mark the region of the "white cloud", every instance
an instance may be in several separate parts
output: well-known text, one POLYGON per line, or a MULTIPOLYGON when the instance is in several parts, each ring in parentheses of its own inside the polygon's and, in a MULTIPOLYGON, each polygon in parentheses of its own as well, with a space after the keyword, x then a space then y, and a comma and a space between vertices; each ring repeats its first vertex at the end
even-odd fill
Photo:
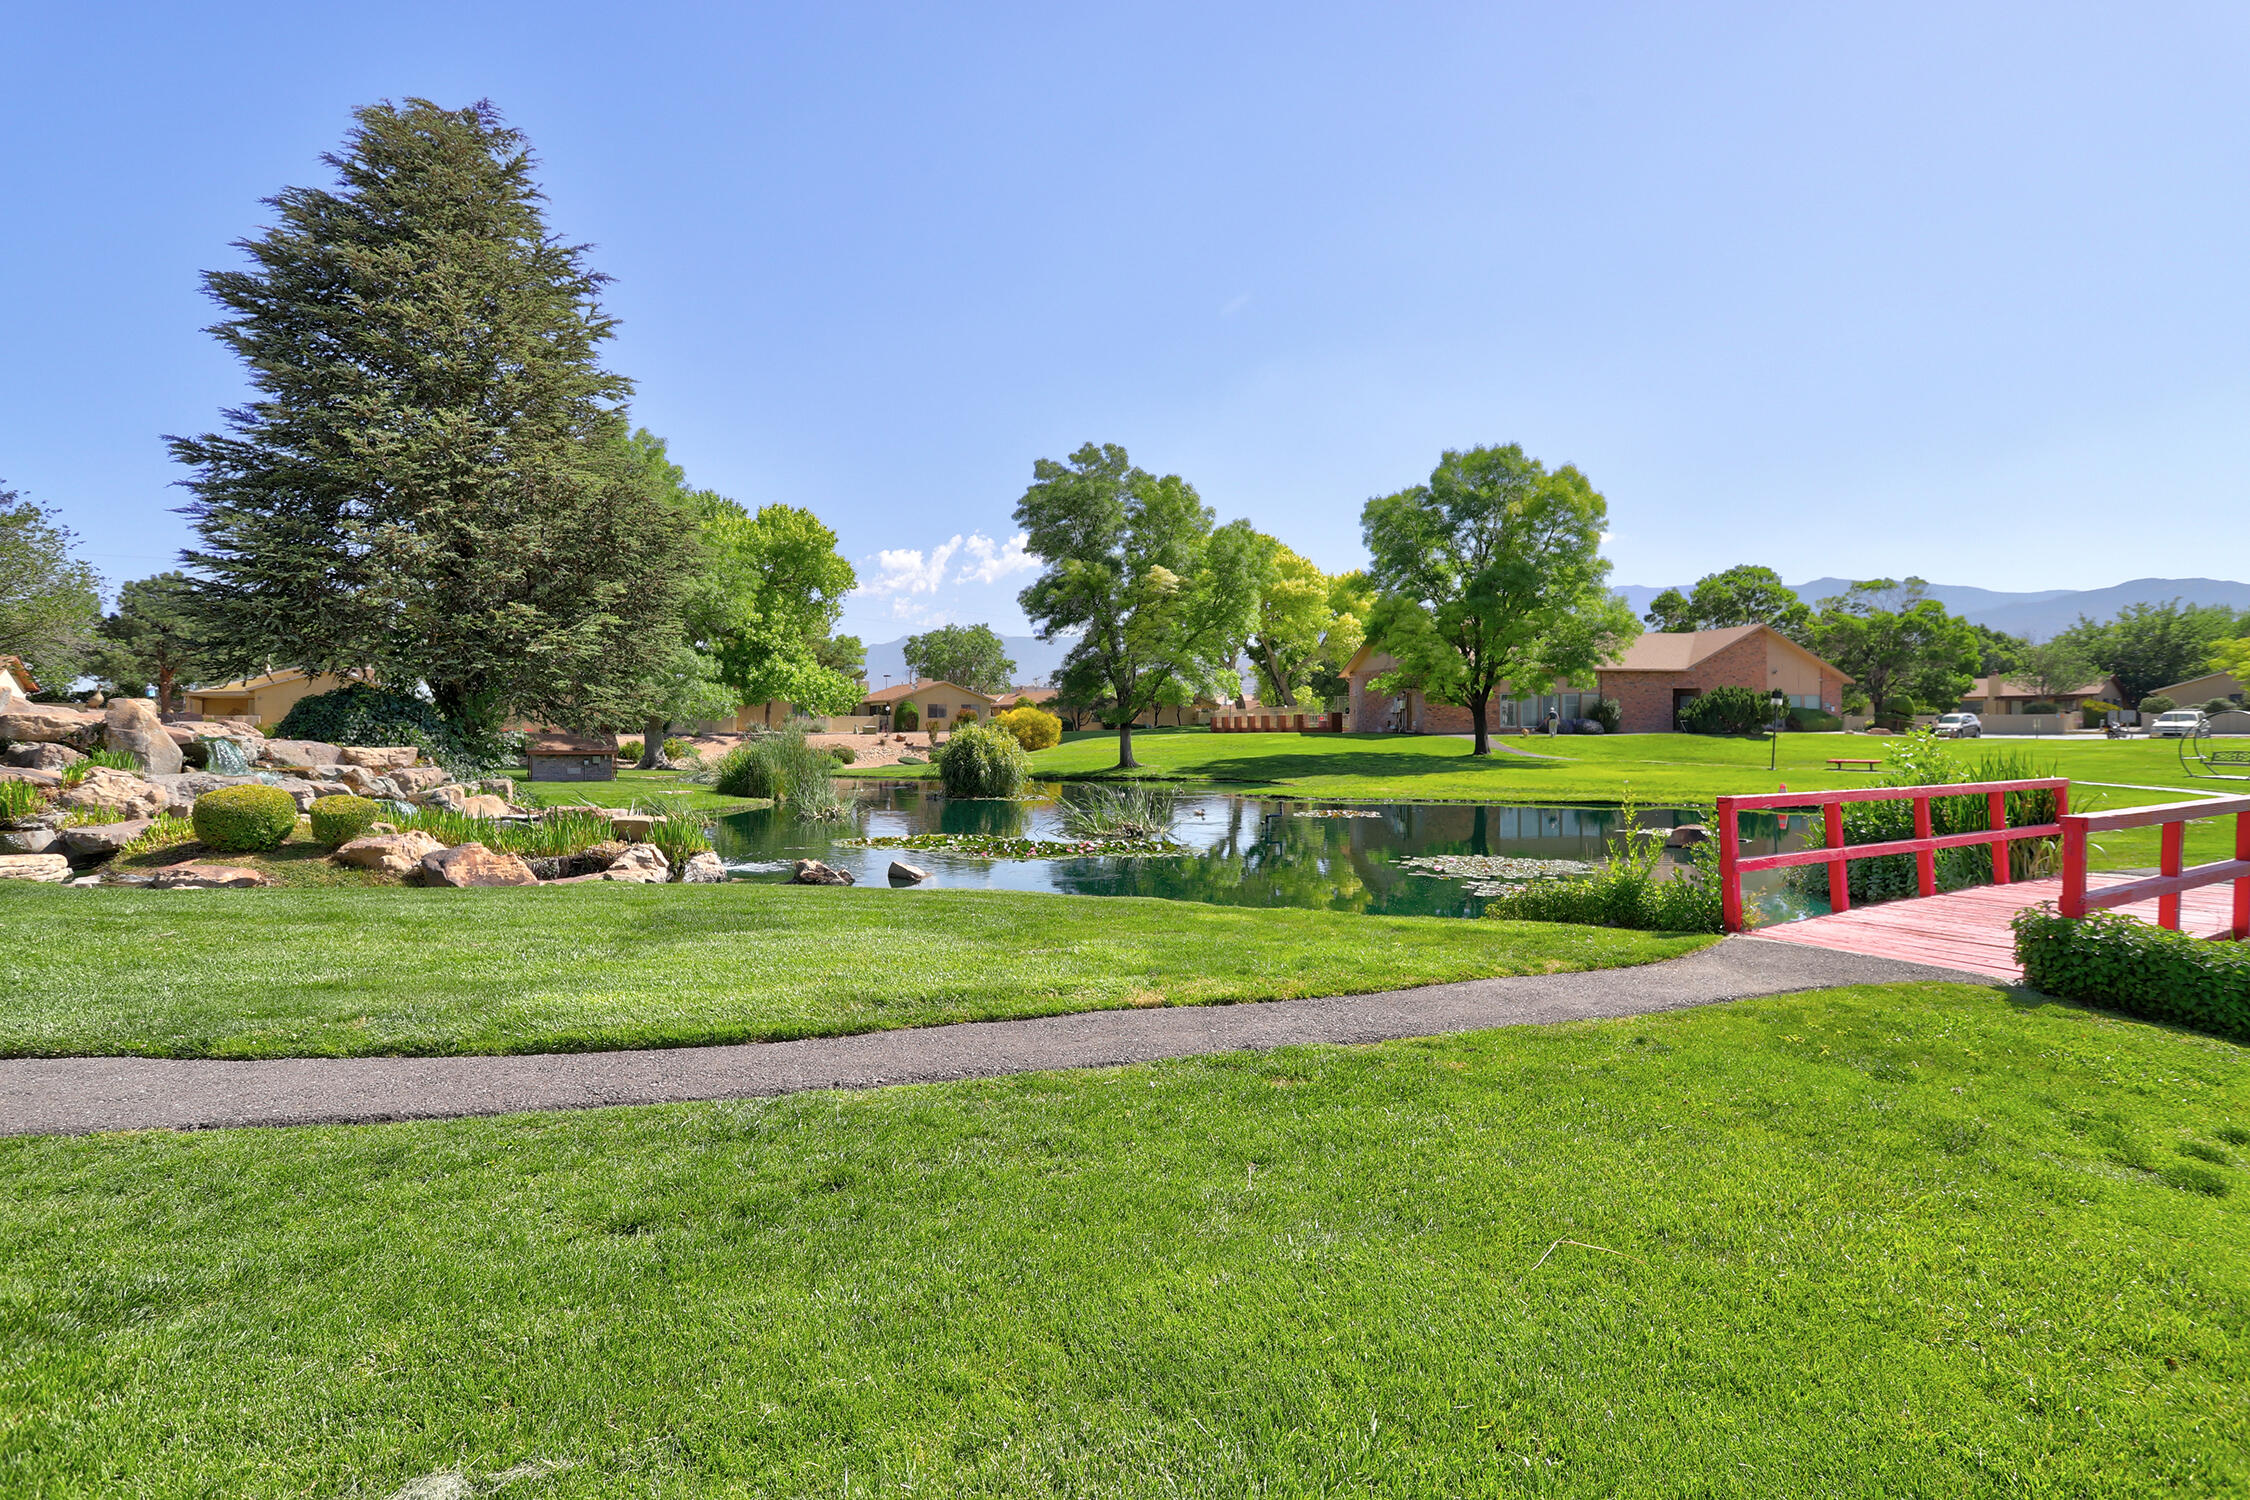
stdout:
POLYGON ((947 566, 965 542, 959 534, 926 554, 922 549, 882 549, 875 555, 876 576, 861 584, 856 593, 874 596, 935 593, 942 584, 947 566))
POLYGON ((1039 559, 1025 551, 1029 534, 1019 532, 1002 544, 978 532, 966 537, 965 546, 974 562, 963 567, 957 575, 957 581, 971 581, 989 585, 1013 574, 1031 570, 1039 566, 1039 559))

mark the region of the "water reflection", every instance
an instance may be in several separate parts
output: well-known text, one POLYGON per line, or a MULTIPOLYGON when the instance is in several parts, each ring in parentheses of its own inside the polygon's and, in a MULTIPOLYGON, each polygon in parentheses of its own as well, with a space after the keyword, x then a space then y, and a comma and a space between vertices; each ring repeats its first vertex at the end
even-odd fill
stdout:
MULTIPOLYGON (((862 885, 884 886, 890 861, 899 857, 933 873, 927 886, 1141 896, 1255 907, 1288 907, 1383 914, 1473 916, 1482 913, 1486 898, 1467 893, 1462 882, 1401 870, 1398 862, 1417 855, 1460 855, 1599 860, 1620 832, 1620 813, 1613 807, 1375 804, 1349 809, 1355 816, 1319 816, 1316 803, 1202 791, 1179 794, 1174 837, 1192 852, 1175 858, 1094 857, 1023 861, 977 859, 944 851, 838 848, 837 838, 941 833, 1063 839, 1056 790, 1046 786, 1033 801, 948 800, 924 782, 856 784, 849 789, 851 818, 838 823, 806 823, 783 808, 738 814, 719 820, 713 842, 739 879, 783 881, 795 859, 815 858, 851 871, 862 885)), ((1798 846, 1804 820, 1744 817, 1744 852, 1771 852, 1798 846)), ((1664 829, 1695 820, 1690 809, 1644 809, 1642 827, 1664 829)))

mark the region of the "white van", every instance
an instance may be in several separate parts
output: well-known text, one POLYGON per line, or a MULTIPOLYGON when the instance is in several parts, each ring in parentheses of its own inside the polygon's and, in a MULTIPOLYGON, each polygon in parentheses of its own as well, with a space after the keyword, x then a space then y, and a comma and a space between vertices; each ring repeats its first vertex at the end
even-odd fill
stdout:
POLYGON ((2152 737, 2192 737, 2202 726, 2205 716, 2201 710, 2188 709, 2166 712, 2155 719, 2148 730, 2152 737))

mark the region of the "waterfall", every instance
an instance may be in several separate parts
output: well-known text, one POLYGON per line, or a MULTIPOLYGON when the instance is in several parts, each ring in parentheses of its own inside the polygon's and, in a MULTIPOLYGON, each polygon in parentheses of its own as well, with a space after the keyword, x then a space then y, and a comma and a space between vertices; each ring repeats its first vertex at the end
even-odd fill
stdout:
POLYGON ((250 773, 251 768, 239 745, 230 739, 206 738, 202 740, 206 750, 205 769, 211 773, 226 775, 244 775, 250 773))

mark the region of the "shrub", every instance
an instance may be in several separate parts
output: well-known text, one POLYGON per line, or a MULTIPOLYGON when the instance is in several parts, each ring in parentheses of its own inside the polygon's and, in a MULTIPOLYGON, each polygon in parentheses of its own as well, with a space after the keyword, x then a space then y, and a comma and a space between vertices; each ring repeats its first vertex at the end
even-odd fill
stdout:
POLYGON ((617 760, 636 762, 643 756, 645 747, 641 739, 628 739, 620 742, 616 754, 617 760))
POLYGON ((714 768, 713 787, 722 795, 771 799, 799 804, 801 811, 835 804, 832 781, 836 762, 827 753, 808 744, 802 732, 793 726, 774 733, 758 735, 731 749, 714 768))
POLYGON ((33 816, 45 805, 46 796, 39 788, 26 781, 0 779, 0 821, 14 820, 33 816))
POLYGON ((281 788, 262 784, 246 784, 212 790, 194 800, 191 817, 196 838, 209 847, 220 852, 260 852, 278 847, 295 828, 298 815, 295 799, 281 788))
POLYGON ((894 709, 892 717, 893 728, 899 732, 913 732, 919 728, 920 718, 920 710, 913 701, 903 701, 894 709))
POLYGON ((336 848, 361 836, 377 818, 381 809, 375 801, 355 795, 331 795, 318 798, 311 805, 309 812, 312 835, 317 842, 330 848, 336 848))
POLYGON ((2216 714, 2231 711, 2237 706, 2232 699, 2224 697, 2214 697, 2201 705, 2201 710, 2208 714, 2216 714))
POLYGON ((1681 727, 1689 732, 1715 734, 1747 734, 1759 732, 1767 721, 1769 703, 1764 697, 1748 688, 1730 684, 1715 688, 1690 701, 1680 712, 1681 727))
POLYGON ((849 745, 835 745, 827 748, 827 753, 841 765, 849 765, 855 762, 858 756, 856 749, 849 745))
POLYGON ((2140 714, 2151 717, 2175 710, 2178 705, 2170 698, 2160 694, 2144 697, 2138 706, 2140 714))
POLYGON ((666 757, 675 761, 694 763, 700 761, 700 755, 690 741, 684 738, 672 737, 665 740, 662 747, 663 753, 666 757))
POLYGON ((1030 705, 1023 705, 1000 714, 993 721, 1007 730, 1025 751, 1031 752, 1053 747, 1060 742, 1062 727, 1059 717, 1030 705))
POLYGON ((431 702, 364 683, 351 683, 339 689, 301 699, 269 733, 272 737, 307 740, 340 745, 416 745, 431 762, 444 766, 459 779, 469 780, 509 762, 514 752, 508 741, 521 736, 500 736, 491 744, 472 744, 460 736, 431 702))
POLYGON ((2043 715, 2053 715, 2059 713, 2059 707, 2055 702, 2044 700, 2034 700, 2026 704, 2025 709, 2026 714, 2043 715))
POLYGON ((1810 732, 1832 732, 1842 728, 1842 719, 1819 709, 1794 707, 1787 712, 1787 723, 1795 730, 1810 732))
POLYGON ((1010 730, 994 724, 971 721, 956 729, 935 758, 946 795, 967 798, 1013 798, 1020 795, 1031 778, 1031 766, 1025 750, 1010 730))
POLYGON ((1622 716, 1620 703, 1615 699, 1599 698, 1584 708, 1586 718, 1599 725, 1603 733, 1614 734, 1619 732, 1622 716))
POLYGON ((1062 828, 1068 837, 1078 840, 1155 842, 1169 840, 1177 811, 1171 791, 1141 783, 1115 787, 1095 785, 1071 789, 1061 809, 1062 828))
POLYGON ((2082 728, 2090 729, 2104 727, 2108 713, 2116 710, 2117 705, 2096 699, 2081 700, 2079 707, 2082 728))
POLYGON ((2116 912, 2096 912, 2078 920, 2060 916, 2051 902, 2017 912, 2013 920, 2016 948, 2028 985, 2050 995, 2094 1004, 2159 1021, 2184 1025, 2237 1041, 2250 1041, 2250 948, 2240 942, 2212 941, 2156 926, 2116 912))

